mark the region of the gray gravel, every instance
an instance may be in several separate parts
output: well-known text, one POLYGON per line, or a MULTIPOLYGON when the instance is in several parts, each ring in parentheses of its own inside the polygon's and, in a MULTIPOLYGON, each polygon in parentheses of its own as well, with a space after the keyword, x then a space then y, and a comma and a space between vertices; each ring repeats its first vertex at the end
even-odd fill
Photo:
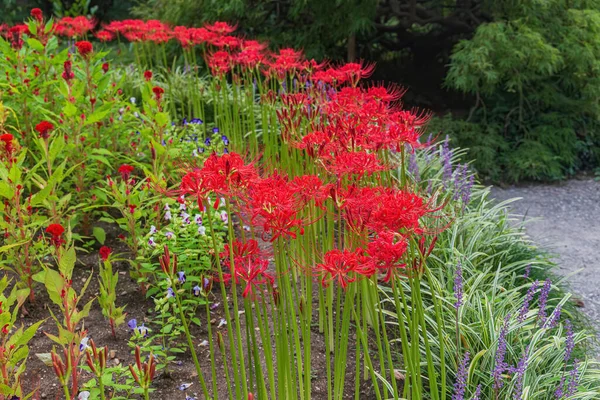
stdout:
POLYGON ((583 309, 596 323, 600 325, 600 182, 590 179, 582 179, 569 181, 557 184, 533 185, 504 188, 492 187, 492 195, 500 201, 518 197, 523 199, 511 204, 513 213, 525 217, 527 234, 541 247, 556 255, 556 261, 559 266, 557 272, 565 276, 571 275, 567 280, 573 294, 583 301, 583 309))

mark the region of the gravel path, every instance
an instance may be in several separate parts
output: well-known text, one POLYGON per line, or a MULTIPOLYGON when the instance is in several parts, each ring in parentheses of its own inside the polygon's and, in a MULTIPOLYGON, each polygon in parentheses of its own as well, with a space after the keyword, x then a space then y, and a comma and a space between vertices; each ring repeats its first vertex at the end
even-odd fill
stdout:
POLYGON ((532 185, 504 188, 492 187, 492 195, 500 201, 518 197, 523 199, 511 204, 513 213, 531 220, 526 225, 528 235, 540 246, 557 256, 558 274, 567 275, 572 274, 567 281, 576 297, 582 299, 584 306, 583 310, 600 326, 600 182, 589 179, 582 180, 574 180, 552 185, 532 185))

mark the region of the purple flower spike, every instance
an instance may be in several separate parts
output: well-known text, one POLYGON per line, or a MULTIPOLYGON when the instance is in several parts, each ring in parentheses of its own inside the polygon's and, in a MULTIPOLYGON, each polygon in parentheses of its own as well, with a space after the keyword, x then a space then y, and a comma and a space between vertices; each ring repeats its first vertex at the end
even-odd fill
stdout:
POLYGON ((543 326, 547 319, 546 312, 546 307, 549 294, 551 287, 551 280, 547 279, 544 284, 541 290, 539 300, 539 306, 538 319, 541 325, 543 326))
POLYGON ((565 348, 565 352, 564 361, 567 362, 570 360, 575 344, 573 330, 573 328, 570 320, 567 319, 565 322, 566 335, 565 348))
POLYGON ((498 390, 503 387, 504 383, 502 379, 502 374, 507 370, 508 366, 505 361, 505 357, 507 349, 507 343, 506 336, 508 332, 509 322, 510 318, 510 314, 505 317, 504 322, 499 334, 498 343, 498 347, 496 353, 495 360, 495 364, 494 368, 492 372, 492 376, 494 380, 493 389, 498 390))
POLYGON ((529 311, 529 307, 535 293, 539 284, 540 283, 536 280, 530 287, 528 290, 523 302, 519 315, 517 319, 519 323, 522 323, 525 319, 526 315, 529 311))
POLYGON ((528 345, 523 353, 521 358, 518 363, 516 367, 510 369, 511 373, 516 374, 516 382, 515 382, 513 398, 515 400, 522 400, 523 385, 523 381, 525 372, 527 368, 528 360, 529 347, 528 345))
POLYGON ((451 400, 464 400, 466 391, 468 374, 468 365, 470 358, 469 352, 466 352, 458 367, 455 384, 454 385, 454 393, 451 400))

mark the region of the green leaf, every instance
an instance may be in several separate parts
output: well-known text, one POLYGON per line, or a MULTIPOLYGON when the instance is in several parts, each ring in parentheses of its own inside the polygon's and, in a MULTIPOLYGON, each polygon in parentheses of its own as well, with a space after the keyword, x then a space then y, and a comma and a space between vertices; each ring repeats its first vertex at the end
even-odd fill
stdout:
POLYGON ((42 52, 44 51, 44 45, 38 40, 34 38, 28 38, 27 41, 28 45, 33 49, 37 51, 42 52))
POLYGON ((167 125, 169 121, 169 116, 167 113, 163 112, 160 112, 155 115, 155 120, 157 124, 158 125, 162 127, 167 125))
POLYGON ((94 227, 93 230, 93 235, 96 240, 101 244, 104 245, 106 238, 106 234, 104 229, 100 227, 94 227))
POLYGON ((77 112, 77 108, 74 104, 69 101, 68 101, 63 108, 63 113, 64 113, 66 117, 73 117, 77 112))

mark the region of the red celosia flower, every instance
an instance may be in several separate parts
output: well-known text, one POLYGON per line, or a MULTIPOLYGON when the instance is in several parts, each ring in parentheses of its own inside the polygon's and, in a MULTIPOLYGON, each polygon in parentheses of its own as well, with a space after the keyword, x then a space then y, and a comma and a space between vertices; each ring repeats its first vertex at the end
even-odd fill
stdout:
POLYGON ((152 90, 155 96, 157 101, 160 101, 164 93, 164 89, 160 87, 156 86, 152 88, 152 90))
POLYGON ((134 170, 134 167, 130 165, 126 164, 122 164, 118 169, 119 174, 120 173, 123 180, 126 181, 128 180, 131 174, 134 170))
POLYGON ((12 134, 8 133, 7 133, 0 135, 0 141, 3 145, 3 149, 9 161, 9 163, 12 158, 12 154, 14 150, 14 146, 13 142, 14 138, 12 134))
POLYGON ((324 263, 317 264, 315 267, 315 273, 321 277, 321 284, 325 287, 332 281, 337 280, 338 284, 345 290, 349 284, 355 281, 361 276, 370 277, 374 272, 370 265, 366 264, 367 258, 362 254, 364 250, 358 247, 355 251, 333 249, 327 252, 324 257, 324 263))
POLYGON ((75 75, 72 71, 72 61, 70 60, 66 60, 63 65, 64 70, 62 74, 62 78, 69 83, 70 80, 74 78, 75 75))
POLYGON ((75 43, 76 48, 77 47, 79 54, 85 58, 87 58, 89 54, 93 51, 93 47, 91 43, 87 41, 79 41, 75 43))
POLYGON ((39 22, 42 22, 43 20, 43 14, 41 9, 37 8, 33 8, 30 13, 30 14, 33 18, 39 22))
POLYGON ((35 130, 38 132, 40 137, 44 139, 48 139, 50 135, 50 131, 54 129, 54 125, 51 123, 47 121, 42 121, 35 126, 35 130))
POLYGON ((143 74, 144 78, 146 81, 150 81, 152 79, 153 75, 152 71, 148 70, 145 70, 143 74))
POLYGON ((102 65, 102 69, 104 73, 107 73, 109 69, 109 63, 103 63, 102 65))
POLYGON ((58 247, 64 243, 65 242, 62 236, 64 232, 64 228, 59 224, 50 224, 46 229, 46 233, 50 234, 51 236, 50 240, 52 244, 56 247, 58 247))
POLYGON ((99 250, 99 254, 102 260, 105 261, 107 260, 112 251, 109 247, 105 246, 102 246, 99 250))

